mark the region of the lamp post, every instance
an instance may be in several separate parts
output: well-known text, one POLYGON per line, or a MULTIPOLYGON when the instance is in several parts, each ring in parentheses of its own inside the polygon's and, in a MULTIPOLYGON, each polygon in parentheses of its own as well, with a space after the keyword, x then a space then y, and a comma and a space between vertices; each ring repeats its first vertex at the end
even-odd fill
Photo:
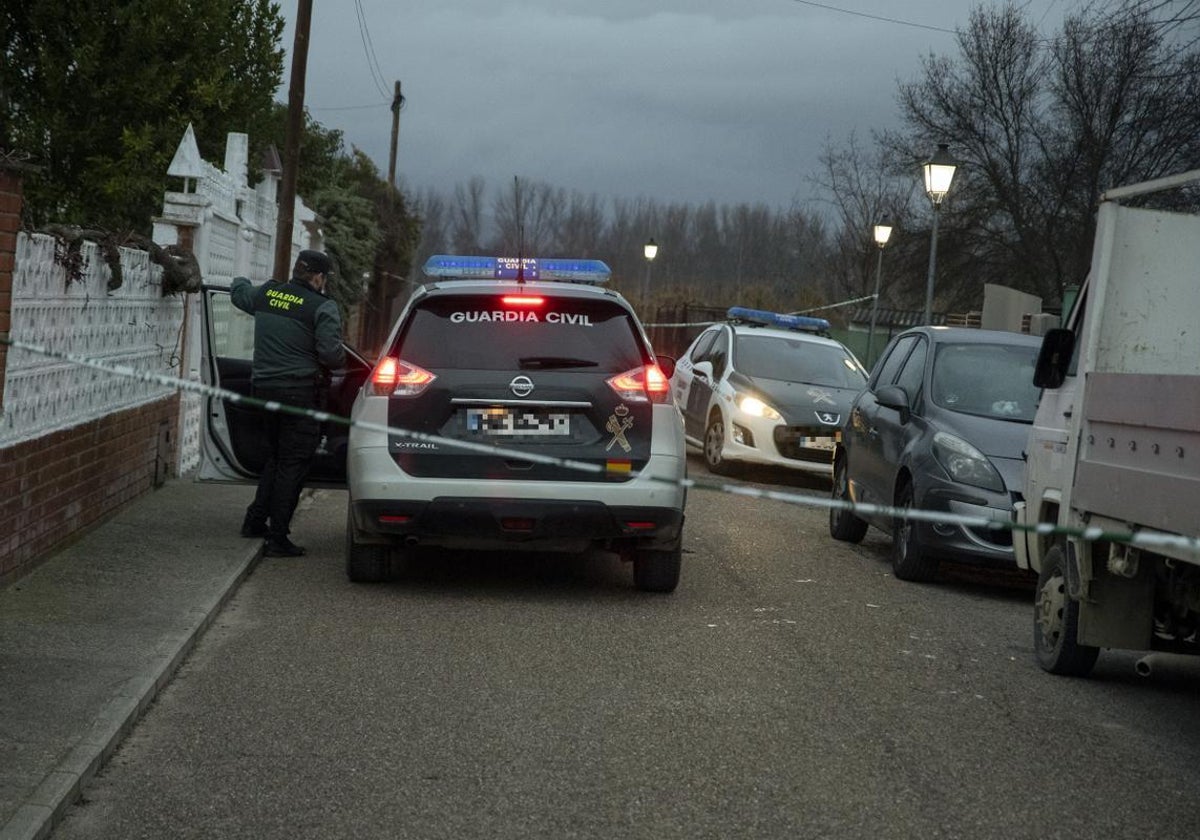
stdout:
POLYGON ((877 268, 870 325, 866 355, 866 361, 868 365, 872 364, 873 338, 876 327, 878 306, 881 287, 881 276, 883 251, 889 240, 892 232, 892 226, 888 223, 888 219, 885 215, 873 227, 874 240, 878 248, 877 268))
POLYGON ((646 269, 642 287, 641 302, 641 308, 644 312, 646 301, 649 286, 651 270, 651 265, 657 254, 659 246, 652 237, 645 244, 643 249, 646 262, 646 269))
POLYGON ((938 144, 937 151, 923 166, 926 193, 932 203, 933 215, 929 261, 923 323, 927 325, 932 324, 932 302, 934 287, 939 216, 942 201, 949 190, 958 164, 949 153, 947 144, 938 144))

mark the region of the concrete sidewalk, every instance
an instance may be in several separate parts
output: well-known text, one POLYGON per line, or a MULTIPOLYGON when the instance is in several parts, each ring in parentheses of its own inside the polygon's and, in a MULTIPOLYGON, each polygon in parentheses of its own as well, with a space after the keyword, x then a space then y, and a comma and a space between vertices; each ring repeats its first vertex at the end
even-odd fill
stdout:
POLYGON ((165 684, 228 597, 261 556, 262 540, 242 539, 237 533, 254 488, 199 484, 181 477, 142 497, 0 593, 0 840, 22 840, 45 837, 165 684))

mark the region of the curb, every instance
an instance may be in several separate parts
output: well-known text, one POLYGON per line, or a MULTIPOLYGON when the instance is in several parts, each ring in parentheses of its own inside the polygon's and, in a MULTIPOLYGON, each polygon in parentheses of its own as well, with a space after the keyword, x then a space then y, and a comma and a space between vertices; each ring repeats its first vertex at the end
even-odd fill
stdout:
POLYGON ((184 631, 164 638, 146 676, 131 677, 99 714, 89 733, 73 748, 43 780, 0 831, 0 840, 44 840, 79 798, 83 788, 109 760, 140 717, 173 676, 199 639, 241 583, 264 555, 261 540, 246 557, 241 567, 227 578, 216 597, 209 603, 188 612, 192 622, 184 631))

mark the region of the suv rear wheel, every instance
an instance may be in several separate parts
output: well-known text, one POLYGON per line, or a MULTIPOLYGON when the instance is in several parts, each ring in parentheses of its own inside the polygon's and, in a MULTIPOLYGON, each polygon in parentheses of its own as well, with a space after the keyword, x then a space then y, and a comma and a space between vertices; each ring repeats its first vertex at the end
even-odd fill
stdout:
POLYGON ((346 531, 346 573, 350 581, 358 583, 373 583, 386 580, 390 572, 390 549, 387 545, 365 544, 356 541, 352 514, 348 504, 346 531))
POLYGON ((654 592, 670 593, 676 589, 680 577, 682 550, 681 545, 669 550, 640 550, 635 552, 633 559, 635 584, 639 590, 654 592))

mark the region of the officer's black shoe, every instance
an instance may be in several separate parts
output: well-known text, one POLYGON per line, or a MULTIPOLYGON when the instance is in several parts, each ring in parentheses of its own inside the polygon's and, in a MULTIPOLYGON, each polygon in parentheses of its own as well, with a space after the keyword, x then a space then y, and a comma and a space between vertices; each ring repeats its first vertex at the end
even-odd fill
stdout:
POLYGON ((306 549, 293 543, 285 536, 283 537, 269 537, 264 548, 264 555, 270 557, 296 557, 305 555, 306 549))

